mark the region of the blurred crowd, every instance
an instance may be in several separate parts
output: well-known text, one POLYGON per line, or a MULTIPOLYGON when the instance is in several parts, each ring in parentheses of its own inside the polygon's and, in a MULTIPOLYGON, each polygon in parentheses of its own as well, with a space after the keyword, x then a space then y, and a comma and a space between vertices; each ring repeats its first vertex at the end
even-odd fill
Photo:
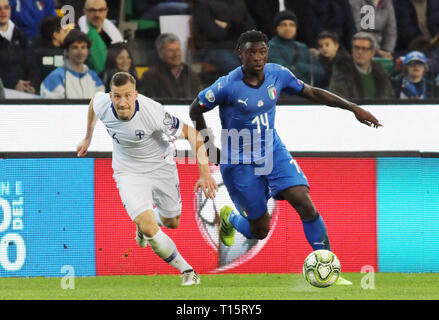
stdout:
POLYGON ((51 0, 0 0, 0 98, 89 99, 97 92, 109 91, 109 83, 113 74, 119 71, 129 72, 136 78, 138 92, 157 99, 193 99, 201 89, 240 65, 240 61, 234 49, 236 41, 242 32, 254 29, 264 32, 270 39, 268 61, 289 68, 298 78, 311 85, 323 88, 350 99, 426 99, 439 98, 439 0, 186 0, 107 0, 81 0, 73 1, 51 0), (167 20, 162 17, 186 17, 182 20, 167 20))

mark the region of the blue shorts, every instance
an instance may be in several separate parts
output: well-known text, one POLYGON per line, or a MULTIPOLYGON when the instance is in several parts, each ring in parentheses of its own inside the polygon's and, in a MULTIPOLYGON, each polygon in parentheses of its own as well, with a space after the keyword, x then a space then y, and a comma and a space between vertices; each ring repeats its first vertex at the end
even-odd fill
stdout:
POLYGON ((275 197, 280 192, 290 187, 302 185, 309 186, 307 179, 303 172, 283 144, 274 150, 273 155, 273 163, 272 170, 262 175, 255 174, 256 170, 261 165, 251 164, 221 164, 220 169, 224 183, 235 206, 241 213, 245 212, 249 220, 255 220, 261 217, 267 210, 267 202, 271 197, 275 197))

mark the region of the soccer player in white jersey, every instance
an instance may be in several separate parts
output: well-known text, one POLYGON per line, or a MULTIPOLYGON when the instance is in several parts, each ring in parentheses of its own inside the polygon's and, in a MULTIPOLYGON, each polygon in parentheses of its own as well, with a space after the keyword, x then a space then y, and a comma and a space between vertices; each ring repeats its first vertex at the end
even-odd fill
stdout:
POLYGON ((182 204, 180 194, 177 168, 173 158, 175 150, 169 139, 181 137, 189 140, 195 155, 201 176, 196 183, 194 191, 202 189, 207 198, 213 199, 218 188, 215 181, 211 175, 206 151, 201 137, 195 129, 185 124, 177 118, 167 113, 162 105, 155 101, 137 93, 134 77, 125 72, 119 72, 114 75, 110 83, 111 90, 109 94, 99 93, 94 96, 89 105, 86 136, 77 147, 77 153, 79 157, 85 156, 90 145, 94 129, 98 118, 102 121, 113 141, 113 154, 112 165, 115 179, 123 204, 131 218, 137 225, 136 241, 142 248, 149 244, 154 252, 165 261, 182 272, 183 285, 199 284, 200 280, 198 275, 179 253, 174 242, 159 227, 177 228, 179 224, 182 204))

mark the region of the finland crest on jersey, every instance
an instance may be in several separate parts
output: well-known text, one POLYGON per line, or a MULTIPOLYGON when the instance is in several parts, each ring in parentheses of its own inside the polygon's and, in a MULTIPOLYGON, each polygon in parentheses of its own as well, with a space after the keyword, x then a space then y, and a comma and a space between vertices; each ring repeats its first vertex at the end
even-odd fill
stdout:
POLYGON ((112 104, 109 94, 97 93, 93 100, 93 109, 96 115, 103 123, 113 141, 113 168, 115 171, 142 172, 148 172, 156 169, 168 163, 174 163, 173 158, 175 148, 170 140, 177 138, 181 133, 184 124, 177 118, 165 111, 164 107, 159 103, 140 94, 136 102, 136 109, 133 116, 130 120, 126 121, 119 120, 112 104))

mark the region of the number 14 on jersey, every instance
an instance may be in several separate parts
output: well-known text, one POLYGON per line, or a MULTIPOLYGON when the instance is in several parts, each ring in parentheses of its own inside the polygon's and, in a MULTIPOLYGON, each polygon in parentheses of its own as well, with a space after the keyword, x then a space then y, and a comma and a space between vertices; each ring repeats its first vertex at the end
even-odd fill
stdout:
POLYGON ((252 120, 252 124, 256 123, 257 125, 257 133, 260 134, 261 132, 261 126, 265 126, 265 130, 270 129, 269 126, 268 116, 267 112, 257 116, 252 120))

